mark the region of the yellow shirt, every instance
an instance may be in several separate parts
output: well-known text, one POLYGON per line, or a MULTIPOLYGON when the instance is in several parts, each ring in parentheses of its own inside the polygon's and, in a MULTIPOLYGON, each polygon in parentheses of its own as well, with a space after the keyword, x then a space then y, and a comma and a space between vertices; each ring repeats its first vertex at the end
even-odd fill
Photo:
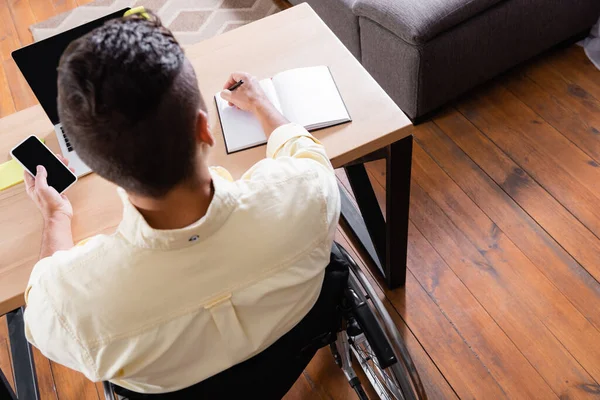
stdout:
POLYGON ((190 386, 253 356, 269 346, 298 323, 310 310, 319 294, 340 212, 339 192, 333 169, 322 145, 300 126, 289 124, 276 129, 268 141, 266 159, 259 161, 236 182, 223 168, 211 168, 215 193, 206 215, 186 228, 173 230, 153 230, 128 199, 124 191, 119 190, 124 204, 123 219, 115 234, 95 236, 82 245, 40 260, 34 268, 26 292, 25 330, 28 340, 50 359, 83 373, 92 381, 108 380, 134 391, 152 393, 173 391, 190 386))

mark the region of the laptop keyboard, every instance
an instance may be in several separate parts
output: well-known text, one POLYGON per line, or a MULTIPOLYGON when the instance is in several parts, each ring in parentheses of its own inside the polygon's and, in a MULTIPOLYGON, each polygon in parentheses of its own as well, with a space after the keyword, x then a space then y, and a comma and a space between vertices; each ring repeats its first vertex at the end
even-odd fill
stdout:
POLYGON ((72 145, 71 145, 69 140, 64 131, 64 129, 61 125, 60 128, 63 137, 65 141, 65 143, 67 147, 68 152, 72 152, 73 150, 73 149, 72 145))

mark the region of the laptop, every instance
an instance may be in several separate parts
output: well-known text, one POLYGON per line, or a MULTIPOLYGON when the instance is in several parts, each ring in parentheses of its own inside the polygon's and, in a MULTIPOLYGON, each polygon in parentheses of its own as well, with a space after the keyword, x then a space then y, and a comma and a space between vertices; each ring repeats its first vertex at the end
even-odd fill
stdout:
POLYGON ((69 162, 69 166, 73 168, 78 178, 91 172, 90 168, 80 159, 65 133, 59 120, 57 108, 57 69, 62 53, 72 41, 101 26, 107 21, 121 16, 131 8, 127 7, 98 19, 92 21, 59 34, 19 49, 12 52, 12 57, 34 93, 53 125, 62 154, 69 162))

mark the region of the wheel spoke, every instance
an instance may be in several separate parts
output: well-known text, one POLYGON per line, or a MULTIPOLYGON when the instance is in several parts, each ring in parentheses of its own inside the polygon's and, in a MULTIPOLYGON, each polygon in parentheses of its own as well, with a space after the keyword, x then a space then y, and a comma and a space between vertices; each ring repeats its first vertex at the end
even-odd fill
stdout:
MULTIPOLYGON (((351 338, 351 347, 356 358, 379 396, 384 399, 421 400, 428 399, 413 361, 407 348, 403 337, 398 330, 393 319, 364 273, 355 263, 351 263, 349 280, 353 289, 360 291, 369 309, 393 350, 396 361, 386 368, 382 369, 378 359, 373 354, 371 347, 366 339, 364 332, 351 338)), ((350 309, 350 315, 356 310, 350 309)))
POLYGON ((352 349, 362 369, 378 394, 383 399, 404 399, 397 381, 393 375, 388 374, 388 372, 380 367, 377 358, 373 352, 371 347, 363 334, 352 339, 352 349))

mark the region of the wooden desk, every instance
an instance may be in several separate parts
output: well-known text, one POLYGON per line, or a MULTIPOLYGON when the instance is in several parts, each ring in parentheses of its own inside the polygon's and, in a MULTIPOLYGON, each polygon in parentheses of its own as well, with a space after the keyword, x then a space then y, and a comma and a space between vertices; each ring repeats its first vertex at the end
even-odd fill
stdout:
MULTIPOLYGON (((402 139, 410 136, 412 126, 410 121, 327 27, 308 5, 303 4, 211 39, 186 48, 186 52, 196 70, 200 88, 207 102, 212 130, 217 142, 210 160, 211 164, 225 166, 236 178, 265 155, 265 146, 226 156, 213 97, 222 87, 230 72, 237 70, 248 71, 262 78, 290 68, 319 65, 326 65, 330 67, 354 122, 315 132, 315 136, 324 143, 335 167, 340 167, 402 139)), ((23 183, 0 193, 0 316, 23 305, 23 293, 31 270, 38 257, 42 224, 41 216, 25 193, 23 183)), ((113 232, 121 217, 121 204, 112 185, 93 173, 83 178, 67 192, 75 210, 73 225, 75 241, 100 233, 113 232)), ((52 126, 39 105, 0 120, 0 163, 9 159, 8 150, 27 135, 33 134, 46 138, 48 145, 57 152, 58 147, 52 126)), ((392 191, 388 188, 389 193, 397 193, 399 197, 390 197, 389 202, 400 208, 400 222, 405 214, 407 230, 408 191, 392 191)), ((397 248, 404 248, 404 256, 400 253, 396 260, 382 262, 405 271, 406 241, 405 233, 397 248)), ((361 165, 349 168, 353 186, 359 184, 361 165)), ((368 230, 381 239, 382 219, 380 211, 376 224, 368 230)), ((406 170, 406 157, 389 157, 404 163, 390 164, 400 171, 406 170)), ((379 258, 386 250, 380 240, 374 240, 379 258)), ((388 153, 406 151, 407 144, 400 148, 388 147, 388 153)), ((373 189, 369 187, 360 190, 362 197, 368 198, 373 189)), ((360 219, 354 218, 354 224, 364 235, 364 227, 359 227, 360 219)), ((408 154, 408 177, 410 177, 410 154, 408 154)), ((345 198, 346 217, 350 209, 345 198)), ((406 172, 396 174, 406 180, 406 172)), ((373 244, 366 243, 373 253, 373 244)), ((400 231, 406 229, 399 223, 400 231)))

